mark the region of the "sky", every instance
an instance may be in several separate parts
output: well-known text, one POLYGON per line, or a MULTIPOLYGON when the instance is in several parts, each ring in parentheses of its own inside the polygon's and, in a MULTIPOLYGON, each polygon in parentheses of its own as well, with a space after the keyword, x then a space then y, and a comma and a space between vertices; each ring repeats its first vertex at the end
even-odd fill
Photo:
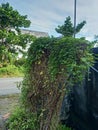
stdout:
MULTIPOLYGON (((61 34, 56 33, 55 29, 58 25, 62 25, 64 22, 67 16, 71 16, 72 22, 74 21, 74 0, 0 0, 0 4, 3 3, 9 2, 10 5, 15 9, 22 15, 27 15, 29 20, 31 21, 31 25, 29 29, 32 30, 46 32, 51 36, 51 35, 55 36, 59 36, 61 34)), ((85 37, 89 40, 92 40, 96 34, 97 36, 98 34, 98 0, 77 0, 77 9, 76 22, 77 24, 83 21, 84 19, 87 23, 86 24, 78 35, 75 36, 77 37, 85 37)))

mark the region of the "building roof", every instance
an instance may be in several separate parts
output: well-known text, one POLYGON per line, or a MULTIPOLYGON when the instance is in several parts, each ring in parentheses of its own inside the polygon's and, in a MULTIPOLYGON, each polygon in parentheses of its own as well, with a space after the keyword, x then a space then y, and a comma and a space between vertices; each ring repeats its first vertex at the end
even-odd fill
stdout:
POLYGON ((24 34, 28 34, 38 37, 48 37, 49 36, 47 32, 43 32, 30 30, 26 29, 21 29, 21 33, 24 34))

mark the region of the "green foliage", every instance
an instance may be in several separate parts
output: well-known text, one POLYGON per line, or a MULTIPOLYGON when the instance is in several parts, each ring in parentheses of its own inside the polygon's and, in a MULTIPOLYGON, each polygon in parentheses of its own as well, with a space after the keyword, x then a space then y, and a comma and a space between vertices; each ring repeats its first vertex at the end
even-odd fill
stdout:
POLYGON ((27 15, 24 16, 20 15, 18 11, 17 10, 13 10, 13 7, 8 4, 10 3, 5 3, 7 4, 1 4, 0 7, 0 29, 11 28, 9 27, 17 29, 20 27, 29 27, 30 26, 30 22, 31 21, 27 20, 27 15))
POLYGON ((34 41, 31 45, 28 52, 28 60, 27 61, 29 65, 31 62, 31 65, 33 61, 34 62, 41 58, 41 56, 45 53, 43 52, 47 53, 47 57, 50 53, 50 51, 53 44, 56 39, 55 38, 45 37, 43 38, 39 38, 34 41))
POLYGON ((7 4, 1 4, 0 7, 0 60, 2 63, 6 61, 11 64, 11 59, 15 58, 20 51, 22 52, 22 50, 26 48, 27 43, 29 43, 33 41, 34 37, 27 34, 21 34, 20 27, 28 27, 30 26, 30 22, 31 21, 27 20, 27 16, 20 15, 18 11, 13 9, 13 7, 8 4, 10 3, 5 3, 7 4))
POLYGON ((1 67, 0 70, 0 77, 8 77, 19 76, 23 76, 24 70, 24 68, 22 67, 17 67, 13 65, 8 65, 6 66, 5 64, 5 67, 1 67))
POLYGON ((80 32, 80 31, 84 26, 86 23, 86 21, 83 21, 77 25, 76 28, 76 33, 80 32))
POLYGON ((17 107, 11 115, 7 123, 7 128, 11 130, 37 130, 36 118, 34 114, 30 113, 29 113, 23 108, 17 107))
POLYGON ((71 128, 67 127, 64 125, 59 125, 57 129, 55 130, 71 130, 71 128))
MULTIPOLYGON (((52 38, 49 37, 45 38, 39 38, 34 41, 31 45, 28 52, 27 62, 26 67, 27 65, 27 70, 24 79, 21 90, 22 90, 22 98, 23 102, 28 109, 37 115, 37 117, 39 124, 39 129, 41 130, 45 130, 46 128, 50 130, 56 130, 56 129, 58 125, 59 117, 59 113, 60 111, 63 98, 68 89, 68 86, 73 86, 73 84, 78 83, 80 84, 84 77, 88 69, 88 64, 91 65, 93 61, 93 57, 91 53, 90 52, 90 42, 86 41, 84 38, 80 39, 76 39, 71 37, 64 37, 59 39, 57 38, 52 38)), ((62 129, 64 129, 63 127, 62 125, 62 129)))
MULTIPOLYGON (((58 28, 54 29, 59 33, 63 35, 63 36, 72 37, 74 33, 74 27, 71 21, 71 17, 69 15, 64 22, 64 25, 60 26, 59 24, 58 28)), ((86 23, 86 21, 84 21, 80 23, 76 26, 76 33, 80 32, 80 31, 86 23)))
POLYGON ((26 62, 26 58, 22 57, 23 58, 20 58, 14 61, 14 65, 17 67, 24 66, 26 62))
POLYGON ((40 62, 41 56, 42 58, 44 54, 48 59, 48 69, 49 73, 53 79, 57 77, 55 76, 59 74, 64 74, 65 76, 65 78, 68 74, 73 75, 74 80, 73 81, 81 80, 83 73, 80 72, 85 72, 82 70, 86 70, 88 66, 86 65, 89 64, 90 64, 93 59, 92 54, 89 53, 90 49, 90 43, 87 41, 83 39, 76 39, 69 37, 65 37, 60 39, 52 38, 40 38, 36 40, 31 45, 28 54, 28 61, 27 59, 28 65, 26 66, 31 66, 32 63, 40 62))

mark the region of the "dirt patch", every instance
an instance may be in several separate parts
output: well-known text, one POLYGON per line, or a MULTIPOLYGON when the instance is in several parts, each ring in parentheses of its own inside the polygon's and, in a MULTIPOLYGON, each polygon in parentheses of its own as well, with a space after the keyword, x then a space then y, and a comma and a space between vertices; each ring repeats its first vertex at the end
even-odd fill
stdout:
POLYGON ((5 115, 3 114, 9 113, 19 104, 20 94, 14 94, 12 95, 0 96, 0 115, 5 115))

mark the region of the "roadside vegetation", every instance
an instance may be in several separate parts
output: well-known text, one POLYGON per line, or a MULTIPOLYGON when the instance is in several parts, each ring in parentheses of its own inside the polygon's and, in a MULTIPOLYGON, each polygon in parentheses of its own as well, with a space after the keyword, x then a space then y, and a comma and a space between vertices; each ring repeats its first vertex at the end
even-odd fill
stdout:
POLYGON ((23 82, 21 86, 21 102, 20 106, 17 111, 16 109, 14 112, 11 116, 8 122, 8 126, 7 127, 12 130, 16 130, 20 128, 24 130, 28 130, 26 129, 33 130, 63 130, 63 129, 67 130, 71 130, 71 129, 64 126, 60 123, 60 119, 59 116, 63 98, 70 89, 75 83, 80 83, 80 85, 82 80, 83 80, 84 76, 88 69, 88 64, 92 65, 93 58, 92 54, 88 52, 90 52, 90 42, 87 41, 83 39, 77 39, 70 37, 64 37, 60 39, 56 38, 51 38, 47 37, 49 38, 39 38, 34 41, 31 45, 28 51, 28 56, 26 62, 26 70, 23 82))
MULTIPOLYGON (((1 17, 0 24, 0 64, 0 76, 18 76, 24 73, 24 80, 20 86, 21 90, 21 101, 17 108, 12 112, 7 124, 7 128, 11 130, 72 130, 66 126, 61 124, 59 116, 63 98, 70 90, 74 83, 79 83, 83 80, 84 76, 88 69, 88 64, 92 65, 93 61, 93 57, 90 51, 92 44, 84 38, 73 38, 73 25, 70 17, 67 17, 63 25, 56 28, 57 32, 62 34, 62 37, 60 38, 49 37, 39 38, 38 39, 30 35, 21 34, 20 27, 30 27, 30 22, 27 18, 27 16, 22 16, 7 3, 0 6, 0 19, 1 17), (26 49, 28 43, 31 43, 30 47, 27 53, 24 52, 23 49, 26 49), (17 54, 23 53, 23 58, 19 59, 17 54), (13 27, 17 34, 12 30, 13 27)), ((83 22, 77 25, 76 33, 78 33, 86 23, 84 20, 83 22)))
POLYGON ((3 76, 3 77, 8 76, 22 76, 23 74, 23 64, 22 59, 24 59, 26 57, 26 53, 25 50, 27 46, 27 44, 33 41, 35 37, 27 34, 22 34, 20 29, 21 27, 25 28, 29 27, 31 22, 27 19, 27 15, 20 15, 18 11, 13 9, 14 8, 10 6, 9 3, 5 3, 7 4, 1 4, 0 7, 0 77, 3 76), (22 58, 21 60, 19 57, 19 55, 22 55, 22 58), (21 66, 20 64, 21 61, 21 66))
POLYGON ((17 67, 14 65, 7 65, 9 66, 0 68, 0 77, 23 77, 24 75, 24 67, 20 66, 21 67, 17 67))

